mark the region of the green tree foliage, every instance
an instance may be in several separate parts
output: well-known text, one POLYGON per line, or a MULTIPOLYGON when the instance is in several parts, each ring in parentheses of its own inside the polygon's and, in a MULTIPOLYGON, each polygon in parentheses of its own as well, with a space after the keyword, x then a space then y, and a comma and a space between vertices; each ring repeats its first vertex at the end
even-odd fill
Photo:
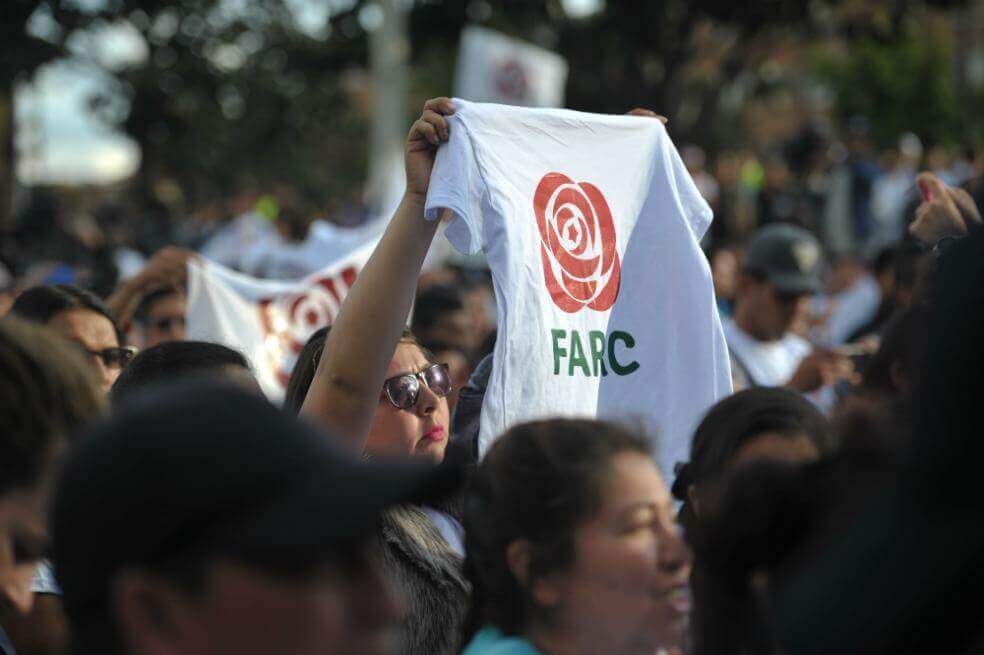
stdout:
POLYGON ((817 74, 835 93, 835 108, 838 116, 845 120, 857 114, 869 118, 876 143, 883 147, 893 146, 899 134, 910 131, 933 143, 951 145, 961 142, 961 109, 955 94, 952 57, 948 44, 932 38, 902 37, 886 41, 867 38, 857 41, 841 56, 822 55, 817 62, 817 74))

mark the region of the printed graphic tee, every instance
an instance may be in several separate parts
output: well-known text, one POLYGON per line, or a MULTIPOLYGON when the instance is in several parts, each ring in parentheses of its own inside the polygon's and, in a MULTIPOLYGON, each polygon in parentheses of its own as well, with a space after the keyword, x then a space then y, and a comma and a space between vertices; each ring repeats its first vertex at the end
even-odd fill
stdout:
POLYGON ((426 204, 427 218, 436 219, 444 208, 453 214, 444 234, 463 253, 485 252, 493 276, 498 312, 498 333, 491 376, 483 402, 479 446, 482 455, 502 432, 519 422, 548 417, 597 417, 640 423, 657 443, 661 467, 669 480, 675 462, 687 459, 691 434, 708 407, 731 390, 729 359, 714 296, 709 266, 698 244, 713 215, 695 186, 662 124, 653 118, 597 115, 554 109, 533 109, 455 101, 457 112, 449 118, 450 140, 438 150, 426 204))

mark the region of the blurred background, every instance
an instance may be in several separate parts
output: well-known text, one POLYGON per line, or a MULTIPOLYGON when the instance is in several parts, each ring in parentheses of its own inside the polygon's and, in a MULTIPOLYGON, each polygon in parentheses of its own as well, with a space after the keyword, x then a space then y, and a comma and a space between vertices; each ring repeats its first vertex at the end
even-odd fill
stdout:
POLYGON ((716 265, 726 286, 736 247, 760 224, 791 221, 817 232, 832 255, 870 263, 881 249, 897 243, 917 199, 914 173, 925 168, 979 193, 984 156, 984 0, 643 1, 616 0, 5 0, 0 28, 5 45, 0 64, 0 263, 0 288, 40 281, 72 281, 106 293, 163 245, 177 244, 201 250, 228 265, 262 277, 298 277, 328 262, 308 261, 274 270, 208 243, 244 215, 267 223, 236 230, 275 228, 280 243, 304 243, 315 225, 326 240, 385 215, 402 185, 400 144, 425 98, 450 94, 473 99, 616 113, 643 106, 670 117, 669 131, 717 218, 705 247, 732 253, 716 265))

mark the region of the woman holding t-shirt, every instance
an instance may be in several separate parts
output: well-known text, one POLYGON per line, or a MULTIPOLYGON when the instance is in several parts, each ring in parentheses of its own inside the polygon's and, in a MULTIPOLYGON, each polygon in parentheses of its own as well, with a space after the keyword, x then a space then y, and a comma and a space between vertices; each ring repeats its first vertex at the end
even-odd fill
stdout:
MULTIPOLYGON (((348 294, 326 338, 300 411, 350 441, 353 449, 368 456, 378 455, 420 457, 436 463, 443 461, 449 438, 450 417, 446 397, 450 390, 449 374, 405 329, 424 260, 438 227, 438 221, 425 220, 424 207, 437 147, 450 138, 447 117, 456 111, 450 98, 428 100, 419 119, 413 123, 405 146, 406 192, 377 247, 348 294)), ((388 513, 382 528, 385 560, 409 604, 406 626, 406 653, 436 655, 455 652, 468 588, 460 574, 462 532, 454 509, 407 507, 388 513)), ((657 116, 646 110, 633 110, 634 115, 657 116)), ((301 362, 310 371, 312 358, 301 362)))

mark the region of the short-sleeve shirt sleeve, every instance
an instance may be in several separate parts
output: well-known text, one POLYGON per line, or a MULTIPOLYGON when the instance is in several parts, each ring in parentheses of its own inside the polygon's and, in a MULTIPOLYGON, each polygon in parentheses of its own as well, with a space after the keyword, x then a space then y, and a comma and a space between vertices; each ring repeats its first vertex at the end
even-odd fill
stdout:
POLYGON ((669 136, 664 133, 661 137, 661 154, 666 170, 666 176, 671 196, 676 199, 687 223, 696 240, 701 241, 713 218, 713 212, 707 202, 702 196, 669 136))
POLYGON ((481 200, 486 188, 481 175, 467 128, 457 114, 448 118, 450 130, 449 141, 439 147, 431 175, 425 207, 425 217, 430 220, 436 220, 440 215, 441 209, 448 208, 452 213, 452 218, 445 230, 445 234, 451 244, 459 251, 466 254, 475 254, 482 249, 482 228, 483 216, 481 208, 481 200))

